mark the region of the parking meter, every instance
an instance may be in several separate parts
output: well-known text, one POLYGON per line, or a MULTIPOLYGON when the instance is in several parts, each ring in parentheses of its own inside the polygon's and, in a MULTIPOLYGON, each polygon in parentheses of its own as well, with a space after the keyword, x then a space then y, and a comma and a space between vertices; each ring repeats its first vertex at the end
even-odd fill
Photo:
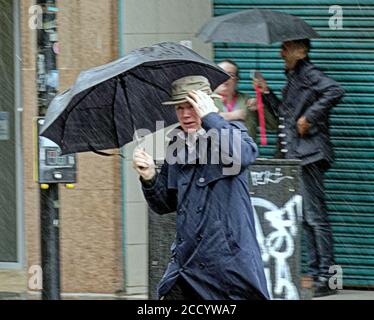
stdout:
POLYGON ((37 136, 37 158, 36 162, 37 166, 37 177, 36 179, 39 184, 53 184, 57 183, 72 184, 76 182, 76 154, 66 155, 61 155, 61 150, 59 146, 49 139, 39 135, 41 129, 44 123, 44 118, 36 118, 37 136))

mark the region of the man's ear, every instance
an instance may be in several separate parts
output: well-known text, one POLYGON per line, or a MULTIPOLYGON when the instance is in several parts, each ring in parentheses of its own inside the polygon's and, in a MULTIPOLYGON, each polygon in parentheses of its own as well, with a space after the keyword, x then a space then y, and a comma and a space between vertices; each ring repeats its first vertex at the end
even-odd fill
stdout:
POLYGON ((303 59, 307 56, 307 52, 305 48, 304 47, 300 47, 296 49, 296 57, 299 59, 303 59))

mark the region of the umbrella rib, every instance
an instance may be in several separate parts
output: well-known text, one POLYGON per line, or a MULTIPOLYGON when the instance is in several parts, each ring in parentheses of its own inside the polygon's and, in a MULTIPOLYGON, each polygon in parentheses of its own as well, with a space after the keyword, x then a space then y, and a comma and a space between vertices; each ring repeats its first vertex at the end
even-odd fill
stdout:
MULTIPOLYGON (((114 108, 117 94, 118 88, 118 87, 120 80, 118 76, 117 79, 115 89, 114 100, 112 103, 112 108, 113 122, 115 135, 117 140, 117 144, 118 148, 120 148, 118 136, 116 123, 115 120, 115 115, 114 108)), ((88 144, 88 148, 94 153, 99 155, 108 157, 118 155, 122 158, 125 159, 125 157, 120 153, 118 153, 112 154, 96 150, 89 142, 88 144)))
POLYGON ((129 102, 127 90, 127 86, 126 83, 123 78, 118 78, 120 77, 116 78, 119 79, 123 90, 126 102, 127 105, 129 109, 130 117, 132 128, 134 131, 136 130, 135 125, 134 118, 133 120, 133 115, 131 107, 131 104, 129 102))
POLYGON ((115 117, 115 105, 118 89, 119 81, 120 81, 118 77, 117 78, 115 89, 114 98, 112 104, 112 112, 114 128, 115 135, 117 142, 118 148, 120 148, 120 145, 118 135, 116 122, 115 117))
POLYGON ((163 91, 168 94, 169 97, 170 93, 165 89, 160 86, 149 81, 144 78, 137 75, 131 72, 127 73, 132 76, 138 80, 139 80, 152 86, 158 89, 163 91))
POLYGON ((95 85, 94 87, 90 88, 91 89, 86 92, 88 93, 85 93, 71 108, 70 106, 70 110, 68 112, 69 115, 73 110, 75 107, 76 106, 88 96, 96 87, 95 85))
POLYGON ((189 63, 185 63, 171 62, 173 63, 164 64, 149 66, 148 69, 157 70, 162 70, 162 69, 164 70, 168 68, 173 68, 177 66, 180 66, 188 64, 189 63))
POLYGON ((89 150, 98 155, 103 156, 109 157, 118 155, 119 156, 124 159, 125 159, 127 158, 120 153, 116 153, 112 154, 96 150, 89 142, 88 145, 87 143, 89 150))
MULTIPOLYGON (((73 105, 67 113, 66 120, 69 118, 70 114, 78 104, 90 94, 95 88, 96 87, 92 87, 84 96, 79 99, 79 101, 73 105)), ((66 126, 67 121, 63 121, 63 128, 62 133, 63 131, 63 137, 64 137, 65 136, 65 132, 66 126)), ((63 140, 63 139, 62 137, 62 142, 63 140)))
POLYGON ((158 64, 154 63, 153 65, 147 65, 147 69, 151 69, 156 70, 168 68, 176 66, 184 65, 189 63, 190 62, 185 62, 181 63, 180 61, 171 61, 167 63, 163 62, 161 62, 158 64))

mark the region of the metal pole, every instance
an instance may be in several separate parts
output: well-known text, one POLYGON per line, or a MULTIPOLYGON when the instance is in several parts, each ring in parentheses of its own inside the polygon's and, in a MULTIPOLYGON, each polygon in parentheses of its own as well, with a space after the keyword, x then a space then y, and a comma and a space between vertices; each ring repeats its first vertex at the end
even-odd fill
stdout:
POLYGON ((43 281, 42 300, 60 300, 60 265, 59 242, 59 205, 58 184, 51 184, 49 188, 45 190, 41 189, 41 253, 43 276, 43 281))
MULTIPOLYGON (((60 300, 60 264, 59 241, 59 188, 57 183, 53 183, 47 188, 41 188, 40 193, 41 223, 41 259, 43 274, 43 281, 42 300, 60 300)), ((37 3, 43 10, 43 27, 38 30, 38 53, 37 60, 38 82, 38 95, 39 115, 44 116, 49 104, 55 96, 57 92, 57 88, 58 78, 55 48, 57 41, 56 5, 55 0, 38 0, 37 3)))

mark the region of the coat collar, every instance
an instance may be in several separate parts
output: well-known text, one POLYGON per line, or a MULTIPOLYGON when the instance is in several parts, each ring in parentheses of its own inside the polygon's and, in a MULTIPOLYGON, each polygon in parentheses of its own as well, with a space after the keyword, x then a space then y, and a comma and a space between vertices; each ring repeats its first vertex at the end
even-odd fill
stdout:
POLYGON ((289 71, 285 70, 285 73, 287 77, 290 77, 294 75, 298 75, 301 73, 305 66, 309 65, 310 63, 309 57, 307 57, 305 58, 297 61, 297 62, 294 69, 293 69, 289 71))
POLYGON ((177 163, 184 165, 189 164, 196 164, 198 157, 198 153, 199 149, 198 146, 198 142, 199 138, 206 138, 207 136, 206 130, 202 128, 198 130, 195 134, 188 134, 184 132, 180 126, 168 133, 167 137, 171 140, 170 141, 168 148, 172 148, 172 150, 169 149, 167 153, 167 158, 172 157, 177 159, 177 163))
MULTIPOLYGON (((192 141, 188 141, 188 137, 181 127, 177 127, 174 132, 172 132, 167 135, 171 140, 171 141, 168 147, 166 162, 173 151, 173 159, 177 159, 177 163, 169 165, 168 183, 168 187, 174 189, 178 189, 178 183, 182 179, 189 180, 186 182, 190 183, 194 172, 196 176, 193 180, 198 186, 203 187, 214 181, 227 177, 227 175, 224 175, 223 166, 220 164, 209 164, 209 159, 207 164, 197 165, 198 155, 198 147, 195 148, 197 142, 199 138, 207 138, 207 133, 204 129, 198 131, 196 136, 192 137, 192 141), (188 154, 188 144, 193 145, 196 152, 188 154), (174 153, 178 150, 177 154, 174 153)), ((210 145, 207 150, 211 150, 210 145)), ((208 159, 210 158, 208 154, 208 159)))

